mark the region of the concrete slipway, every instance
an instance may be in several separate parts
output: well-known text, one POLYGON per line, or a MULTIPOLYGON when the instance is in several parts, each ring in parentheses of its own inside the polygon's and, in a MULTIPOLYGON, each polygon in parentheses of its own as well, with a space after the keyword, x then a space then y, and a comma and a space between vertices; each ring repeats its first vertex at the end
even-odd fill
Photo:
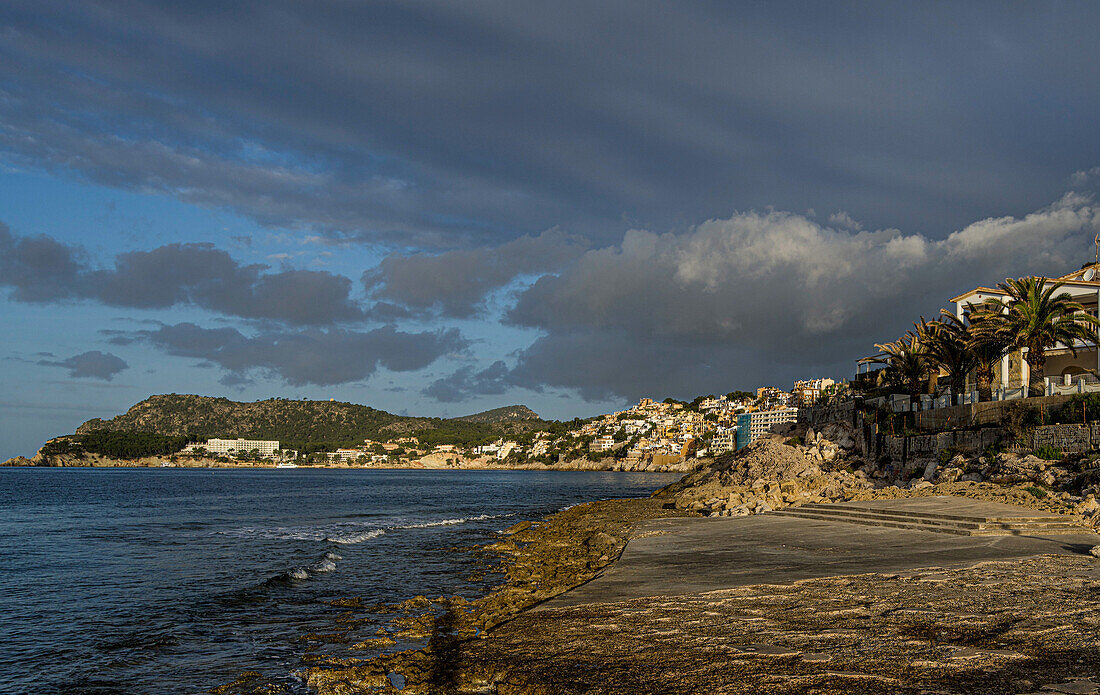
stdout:
POLYGON ((777 513, 738 518, 672 518, 645 522, 619 559, 593 580, 542 605, 546 608, 618 601, 647 596, 692 594, 754 584, 785 583, 811 578, 868 573, 899 573, 929 567, 959 568, 982 562, 1049 554, 1082 554, 1100 543, 1100 536, 1057 517, 1028 509, 961 498, 932 497, 817 506, 813 509, 791 510, 801 516, 777 513), (992 535, 958 535, 976 531, 992 535))

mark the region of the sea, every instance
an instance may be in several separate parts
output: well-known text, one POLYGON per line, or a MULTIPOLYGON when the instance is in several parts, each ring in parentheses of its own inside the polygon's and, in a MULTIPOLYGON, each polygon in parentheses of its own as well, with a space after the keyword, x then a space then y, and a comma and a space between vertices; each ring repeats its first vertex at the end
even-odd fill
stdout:
POLYGON ((310 693, 301 676, 309 653, 348 654, 348 635, 325 645, 325 636, 339 631, 340 600, 358 596, 365 605, 398 602, 417 595, 479 597, 502 578, 487 569, 486 557, 470 547, 492 542, 509 526, 591 500, 646 496, 679 474, 589 472, 284 469, 82 468, 0 468, 0 693, 7 695, 147 695, 203 693, 252 670, 288 693, 310 693))

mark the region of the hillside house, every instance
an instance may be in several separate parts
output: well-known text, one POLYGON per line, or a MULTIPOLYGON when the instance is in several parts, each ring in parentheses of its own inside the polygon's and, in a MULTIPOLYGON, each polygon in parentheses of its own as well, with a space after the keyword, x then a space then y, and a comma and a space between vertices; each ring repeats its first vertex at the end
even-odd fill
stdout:
MULTIPOLYGON (((1077 357, 1073 356, 1068 347, 1062 344, 1046 351, 1047 359, 1043 376, 1055 382, 1068 384, 1071 380, 1084 376, 1088 381, 1095 382, 1096 378, 1087 373, 1091 370, 1100 370, 1100 353, 1097 349, 1097 339, 1076 343, 1077 357)), ((1083 305, 1087 313, 1096 316, 1100 297, 1100 266, 1090 265, 1085 268, 1048 280, 1065 283, 1059 291, 1068 293, 1073 300, 1083 305)), ((996 376, 1002 388, 1015 388, 1027 384, 1030 377, 1028 365, 1018 350, 1002 358, 996 376)), ((988 299, 1002 299, 1006 294, 997 288, 978 287, 950 299, 955 315, 962 318, 967 314, 971 305, 976 306, 988 299)))

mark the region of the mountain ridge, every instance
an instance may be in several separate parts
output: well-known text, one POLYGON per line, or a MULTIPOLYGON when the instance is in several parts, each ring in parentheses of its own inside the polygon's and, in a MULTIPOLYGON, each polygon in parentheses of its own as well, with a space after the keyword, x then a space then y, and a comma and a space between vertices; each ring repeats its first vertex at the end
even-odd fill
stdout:
POLYGON ((83 423, 75 431, 76 436, 105 431, 126 432, 144 432, 173 437, 188 437, 196 440, 213 437, 236 437, 297 442, 336 442, 369 439, 386 440, 425 431, 454 430, 466 438, 480 438, 544 428, 548 423, 526 406, 512 405, 454 418, 421 417, 398 415, 366 405, 334 401, 291 400, 278 398, 238 403, 227 398, 182 394, 157 394, 149 397, 132 406, 124 413, 108 419, 94 418, 83 423))
POLYGON ((527 420, 542 420, 538 414, 523 404, 514 404, 464 416, 449 418, 451 420, 467 422, 488 423, 494 423, 513 422, 527 420))

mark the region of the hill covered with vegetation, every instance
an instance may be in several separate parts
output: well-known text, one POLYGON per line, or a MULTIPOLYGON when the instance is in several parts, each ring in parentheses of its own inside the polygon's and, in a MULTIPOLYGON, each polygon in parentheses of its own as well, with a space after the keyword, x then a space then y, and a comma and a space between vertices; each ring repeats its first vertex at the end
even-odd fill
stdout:
POLYGON ((486 411, 471 415, 454 418, 451 420, 476 423, 503 423, 527 421, 540 419, 537 413, 523 405, 512 405, 486 411))
POLYGON ((191 395, 166 394, 153 396, 133 406, 125 413, 110 419, 93 419, 81 424, 72 440, 83 444, 90 451, 109 441, 111 451, 132 446, 144 451, 155 440, 201 441, 212 437, 280 440, 283 446, 309 452, 362 443, 366 439, 384 441, 411 435, 434 444, 474 445, 491 441, 504 435, 515 435, 562 428, 559 423, 545 421, 525 406, 510 406, 468 416, 451 419, 401 416, 367 406, 345 402, 274 399, 252 402, 236 402, 228 399, 191 395))

